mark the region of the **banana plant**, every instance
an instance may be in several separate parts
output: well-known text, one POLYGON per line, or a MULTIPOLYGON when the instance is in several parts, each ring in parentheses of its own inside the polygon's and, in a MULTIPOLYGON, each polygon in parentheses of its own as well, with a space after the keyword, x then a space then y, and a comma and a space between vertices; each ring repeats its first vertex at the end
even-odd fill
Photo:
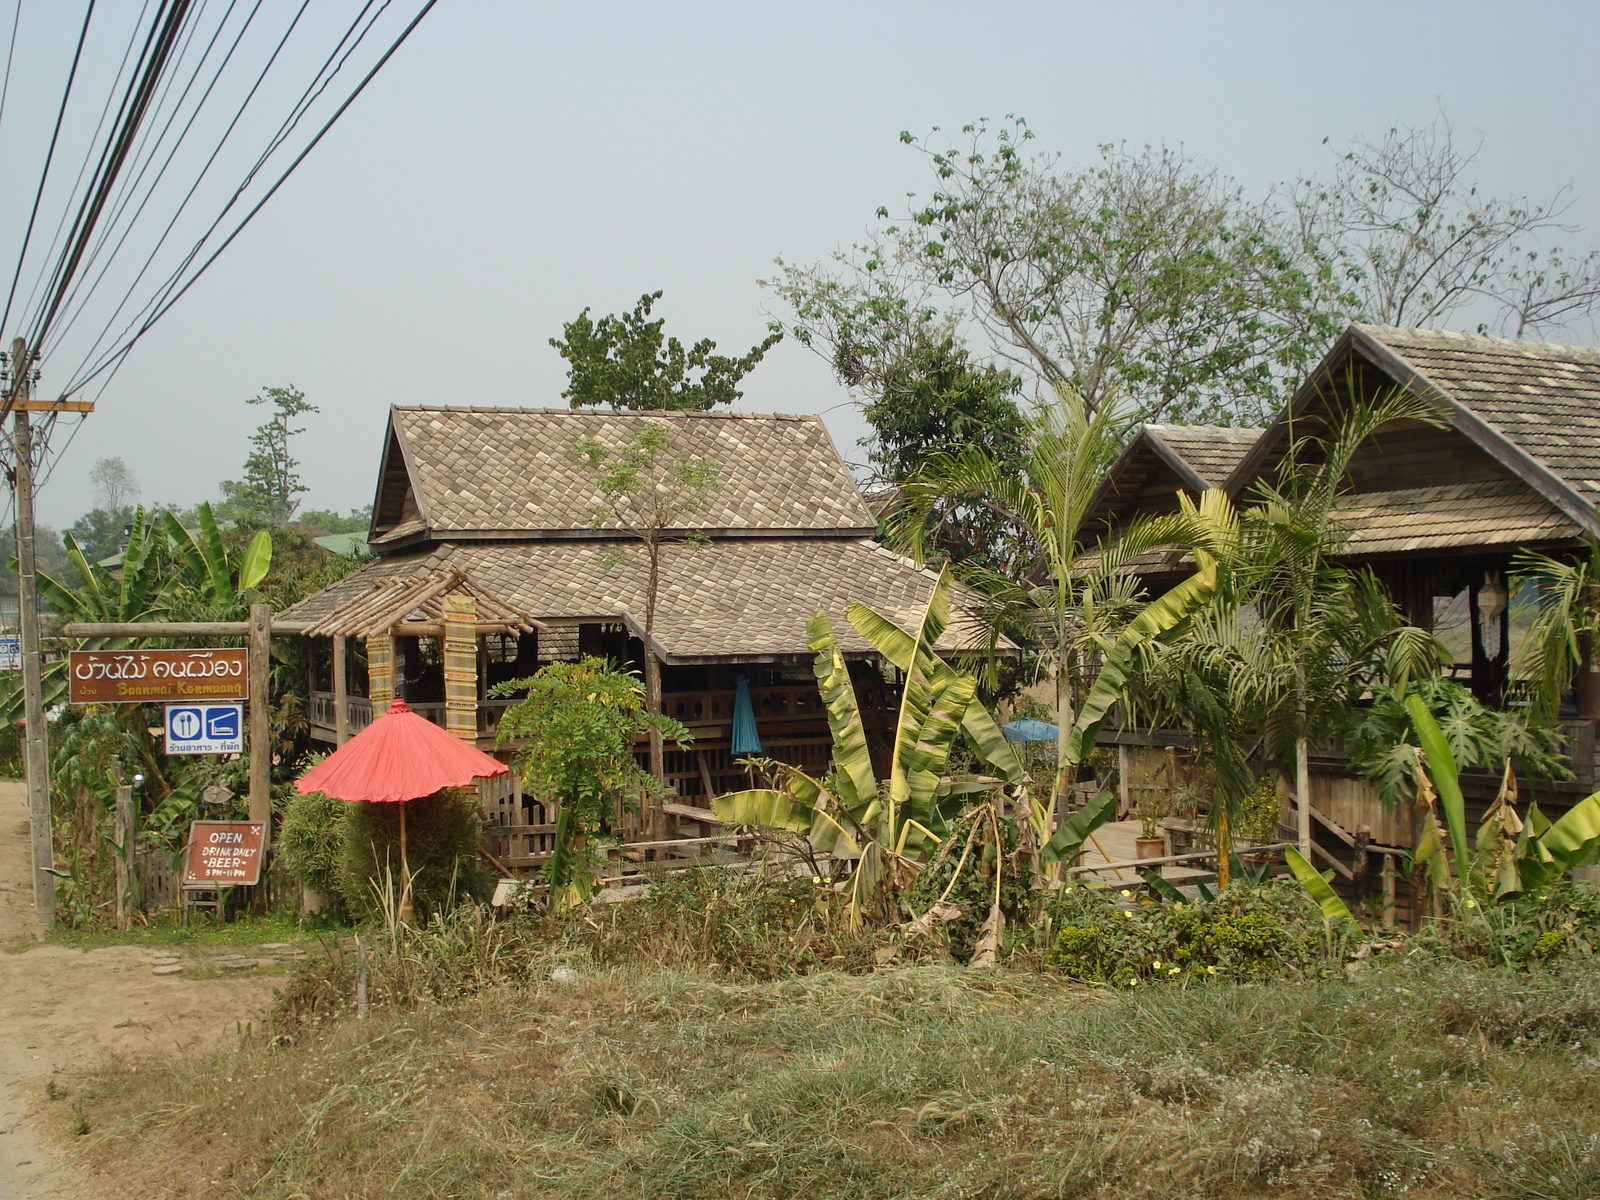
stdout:
POLYGON ((1524 820, 1516 815, 1517 788, 1512 763, 1507 762, 1499 794, 1482 821, 1475 842, 1468 839, 1464 799, 1457 766, 1439 725, 1421 698, 1412 694, 1405 701, 1421 746, 1417 771, 1420 803, 1427 810, 1423 831, 1414 853, 1414 861, 1440 890, 1451 890, 1453 857, 1455 898, 1471 905, 1491 903, 1516 894, 1543 892, 1574 867, 1593 861, 1600 849, 1600 792, 1585 797, 1552 823, 1531 803, 1524 820), (1450 844, 1449 857, 1434 814, 1435 803, 1443 811, 1450 844))
MULTIPOLYGON (((166 584, 168 565, 165 538, 141 508, 135 512, 117 578, 87 559, 71 532, 62 535, 67 558, 78 577, 76 583, 41 573, 37 577, 41 607, 66 623, 120 623, 163 619, 169 614, 170 598, 166 584)), ((44 663, 41 674, 43 699, 47 708, 65 701, 68 683, 64 658, 44 663)), ((9 673, 0 684, 0 712, 7 721, 22 720, 23 698, 20 673, 9 673)), ((81 649, 123 649, 132 643, 129 638, 97 638, 82 642, 81 649)))
POLYGON ((163 527, 181 571, 181 582, 195 592, 206 608, 240 616, 249 602, 248 593, 258 586, 270 570, 273 548, 269 531, 258 530, 242 551, 230 556, 208 501, 197 507, 198 534, 188 529, 169 511, 162 514, 163 527))
POLYGON ((851 607, 851 622, 866 637, 889 647, 888 656, 905 672, 888 780, 879 780, 874 771, 858 703, 840 644, 825 610, 817 610, 808 623, 809 645, 815 655, 814 669, 833 738, 833 770, 822 780, 782 763, 783 787, 745 790, 713 799, 713 811, 728 824, 776 827, 807 836, 815 849, 855 864, 845 887, 852 919, 858 922, 885 890, 896 891, 916 876, 920 857, 943 841, 949 821, 969 796, 989 785, 947 782, 943 776, 954 742, 964 728, 979 731, 972 739, 979 752, 1006 780, 1026 778, 1020 761, 975 699, 976 680, 947 666, 933 650, 949 623, 951 580, 947 569, 939 578, 914 634, 904 632, 882 615, 858 605, 851 607))

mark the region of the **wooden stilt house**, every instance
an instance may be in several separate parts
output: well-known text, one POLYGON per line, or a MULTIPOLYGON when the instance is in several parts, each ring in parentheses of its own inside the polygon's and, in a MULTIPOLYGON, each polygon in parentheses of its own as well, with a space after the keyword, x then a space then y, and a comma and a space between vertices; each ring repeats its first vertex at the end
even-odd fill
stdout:
MULTIPOLYGON (((514 700, 488 697, 493 684, 530 675, 544 664, 597 654, 638 670, 650 654, 662 665, 664 709, 694 733, 693 748, 666 752, 666 781, 678 797, 670 812, 645 814, 637 833, 703 832, 709 796, 746 785, 731 738, 740 679, 749 691, 763 755, 821 772, 832 745, 808 650, 806 622, 819 607, 829 612, 844 648, 875 752, 886 759, 898 695, 894 674, 845 620, 848 603, 859 600, 909 625, 921 615, 934 578, 871 541, 875 522, 818 417, 685 413, 601 413, 558 410, 395 407, 386 430, 370 538, 375 561, 281 614, 281 623, 318 640, 310 711, 314 736, 335 743, 364 726, 394 696, 494 751, 498 718, 514 700), (703 511, 667 532, 651 644, 644 642, 650 563, 637 537, 602 516, 599 489, 575 451, 589 437, 616 448, 631 443, 649 421, 669 427, 672 451, 709 459, 721 481, 703 511)), ((502 857, 512 866, 533 866, 543 857, 553 819, 509 778, 487 799, 502 857)), ((982 644, 971 625, 957 619, 946 634, 943 651, 982 644)))
MULTIPOLYGON (((1381 580, 1412 623, 1435 631, 1456 653, 1455 674, 1486 702, 1499 703, 1505 692, 1515 628, 1507 573, 1518 550, 1535 549, 1557 556, 1582 553, 1600 528, 1600 349, 1359 324, 1348 329, 1273 422, 1241 445, 1241 430, 1185 431, 1199 445, 1212 438, 1236 456, 1224 479, 1198 471, 1188 476, 1172 461, 1170 427, 1147 426, 1134 440, 1102 487, 1091 520, 1098 531, 1115 531, 1138 514, 1171 511, 1178 490, 1197 495, 1202 485, 1222 487, 1242 506, 1260 480, 1272 478, 1294 439, 1329 432, 1354 397, 1369 399, 1399 387, 1435 403, 1442 423, 1396 422, 1382 429, 1359 450, 1338 515, 1344 530, 1343 562, 1369 569, 1381 580)), ((1364 874, 1377 857, 1412 846, 1411 814, 1386 810, 1367 781, 1350 772, 1337 742, 1327 741, 1314 761, 1313 800, 1319 849, 1356 893, 1377 888, 1364 874)), ((1573 780, 1541 785, 1540 805, 1557 810, 1596 789, 1595 729, 1600 717, 1600 674, 1580 672, 1566 728, 1573 780)), ((1182 739, 1164 731, 1125 729, 1107 732, 1106 739, 1154 757, 1182 739)), ((1180 555, 1157 554, 1132 564, 1158 589, 1188 573, 1180 555)), ((1499 780, 1468 776, 1468 796, 1486 804, 1499 780)))

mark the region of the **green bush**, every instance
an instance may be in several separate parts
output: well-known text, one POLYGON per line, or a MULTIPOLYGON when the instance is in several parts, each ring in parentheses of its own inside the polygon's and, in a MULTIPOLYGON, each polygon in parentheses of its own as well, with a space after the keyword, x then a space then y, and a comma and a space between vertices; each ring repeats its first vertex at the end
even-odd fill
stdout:
POLYGON ((1203 979, 1332 978, 1341 974, 1340 960, 1319 909, 1291 881, 1273 880, 1256 887, 1234 886, 1210 901, 1163 903, 1142 902, 1129 892, 1068 886, 1056 895, 1051 910, 1053 936, 1047 959, 1052 964, 1081 979, 1127 987, 1149 982, 1189 982, 1203 979))
MULTIPOLYGON (((462 895, 486 900, 493 889, 493 876, 479 860, 478 849, 482 831, 480 803, 476 789, 455 789, 405 802, 407 861, 413 877, 413 904, 419 920, 447 909, 462 895)), ((382 914, 377 892, 392 878, 397 894, 401 881, 399 834, 400 803, 356 803, 349 805, 337 889, 355 919, 374 920, 382 914)))
POLYGON ((970 959, 995 900, 997 868, 1000 872, 999 903, 1009 929, 1024 928, 1031 912, 1034 882, 1028 870, 1016 860, 1021 838, 1015 821, 998 821, 999 845, 995 838, 996 824, 989 822, 986 809, 980 809, 955 820, 939 853, 919 874, 904 898, 911 912, 920 917, 941 900, 960 909, 962 915, 935 924, 936 932, 953 958, 962 963, 970 959))
POLYGON ((340 889, 340 867, 345 851, 345 829, 354 805, 319 793, 296 795, 289 803, 284 814, 278 838, 278 849, 290 874, 297 882, 331 899, 338 899, 340 889))

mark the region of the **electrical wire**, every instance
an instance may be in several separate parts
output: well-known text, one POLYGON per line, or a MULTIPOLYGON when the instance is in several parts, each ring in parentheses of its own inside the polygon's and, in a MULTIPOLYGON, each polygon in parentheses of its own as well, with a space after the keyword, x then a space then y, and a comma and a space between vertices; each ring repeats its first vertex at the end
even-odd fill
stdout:
POLYGON ((187 292, 243 231, 317 146, 436 5, 437 0, 427 0, 414 18, 404 28, 384 53, 265 193, 200 266, 143 321, 137 330, 87 374, 73 380, 61 391, 62 399, 73 395, 98 376, 119 366, 137 343, 187 292))
MULTIPOLYGON (((307 10, 310 0, 303 0, 302 4, 220 138, 141 267, 106 321, 101 331, 68 378, 79 376, 90 363, 110 332, 117 318, 132 299, 144 277, 230 138, 307 10)), ((198 244, 177 271, 157 289, 156 297, 160 296, 198 251, 198 244)), ((135 326, 154 301, 147 302, 122 331, 124 335, 135 326)))
MULTIPOLYGON (((0 330, 7 328, 18 282, 26 255, 58 140, 62 123, 71 94, 95 6, 95 0, 89 0, 82 29, 80 33, 34 201, 5 308, 0 315, 0 330)), ((5 402, 5 411, 9 412, 11 400, 9 392, 5 402)))
MULTIPOLYGON (((123 225, 120 236, 93 278, 87 273, 116 228, 155 157, 154 151, 144 164, 110 219, 102 237, 91 254, 68 302, 71 312, 53 335, 53 343, 43 348, 46 355, 69 334, 130 236, 139 226, 140 219, 253 23, 265 0, 256 0, 228 49, 133 213, 123 225), (80 292, 86 297, 83 303, 77 302, 80 292)), ((223 31, 238 2, 232 0, 204 53, 188 86, 175 105, 153 146, 159 149, 223 31)), ((182 211, 182 206, 169 223, 168 229, 182 211)))
POLYGON ((96 223, 131 147, 182 25, 190 9, 190 0, 173 0, 158 30, 153 26, 151 36, 155 40, 148 52, 137 90, 126 98, 118 136, 102 161, 92 193, 85 198, 70 238, 70 250, 63 259, 52 280, 52 299, 35 324, 28 343, 38 346, 44 339, 65 297, 80 260, 87 249, 96 223))
POLYGON ((20 14, 23 0, 16 0, 13 24, 8 50, 3 84, 0 84, 0 128, 3 128, 3 119, 5 107, 9 92, 9 83, 20 21, 20 14))
MULTIPOLYGON (((139 309, 117 337, 124 337, 139 324, 146 314, 160 307, 179 285, 185 272, 193 263, 275 150, 286 140, 310 106, 321 94, 365 38, 392 0, 387 0, 359 34, 340 60, 339 55, 375 2, 368 0, 308 84, 262 154, 256 159, 217 216, 147 301, 139 309)), ((97 338, 69 379, 76 379, 92 360, 98 369, 115 352, 109 351, 99 359, 94 358, 114 322, 132 296, 160 248, 159 243, 97 338)))
MULTIPOLYGON (((105 99, 93 133, 87 141, 79 168, 67 192, 69 198, 77 196, 92 163, 118 94, 122 91, 124 78, 133 54, 139 43, 139 36, 152 0, 144 1, 115 73, 111 75, 105 99)), ((27 297, 20 310, 18 324, 25 327, 30 323, 32 314, 36 313, 35 302, 44 286, 47 273, 54 262, 72 211, 70 202, 62 211, 49 244, 43 255, 27 297)))

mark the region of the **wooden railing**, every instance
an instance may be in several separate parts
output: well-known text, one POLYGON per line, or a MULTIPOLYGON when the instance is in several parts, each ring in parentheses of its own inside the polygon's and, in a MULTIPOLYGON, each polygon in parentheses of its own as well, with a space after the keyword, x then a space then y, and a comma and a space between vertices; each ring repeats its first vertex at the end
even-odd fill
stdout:
MULTIPOLYGON (((311 692, 309 718, 314 734, 327 741, 332 741, 335 728, 335 699, 331 692, 311 692)), ((478 737, 493 737, 504 711, 518 702, 510 699, 494 699, 479 702, 477 708, 478 737)), ((345 700, 349 732, 353 735, 371 724, 373 717, 371 700, 352 696, 345 700)), ((445 702, 408 702, 408 707, 434 724, 445 727, 445 702)))

